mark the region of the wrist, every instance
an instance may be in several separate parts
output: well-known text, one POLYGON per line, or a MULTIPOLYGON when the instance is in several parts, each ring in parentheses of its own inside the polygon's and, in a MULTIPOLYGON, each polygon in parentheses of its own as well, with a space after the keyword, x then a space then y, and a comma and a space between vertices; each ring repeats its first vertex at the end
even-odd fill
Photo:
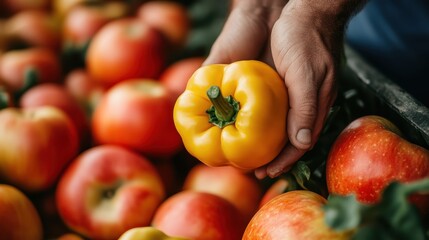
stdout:
POLYGON ((344 27, 351 16, 361 8, 366 1, 367 0, 290 0, 287 6, 285 6, 289 8, 289 11, 297 11, 301 15, 319 22, 320 24, 325 25, 334 25, 338 28, 344 28, 344 27))
POLYGON ((256 8, 279 8, 277 7, 283 8, 286 4, 289 1, 287 0, 233 0, 232 2, 231 0, 231 5, 233 8, 237 6, 239 6, 243 8, 253 9, 256 8))
POLYGON ((298 25, 300 29, 304 29, 309 34, 315 34, 319 36, 325 46, 331 53, 336 63, 338 63, 344 53, 343 50, 343 42, 346 25, 349 19, 359 8, 365 0, 290 0, 283 9, 281 18, 290 20, 294 25, 298 25))

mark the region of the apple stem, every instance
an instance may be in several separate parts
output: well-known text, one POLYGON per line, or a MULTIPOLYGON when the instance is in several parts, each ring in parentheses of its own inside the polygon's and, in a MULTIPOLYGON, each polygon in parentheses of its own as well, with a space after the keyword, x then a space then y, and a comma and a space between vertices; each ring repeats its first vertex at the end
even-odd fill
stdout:
POLYGON ((114 183, 116 184, 112 187, 104 189, 101 194, 102 196, 100 197, 109 199, 113 198, 116 193, 116 192, 122 184, 121 180, 120 182, 114 183))
POLYGON ((116 189, 109 189, 105 191, 104 191, 102 195, 103 195, 102 197, 104 198, 111 199, 115 194, 116 189))

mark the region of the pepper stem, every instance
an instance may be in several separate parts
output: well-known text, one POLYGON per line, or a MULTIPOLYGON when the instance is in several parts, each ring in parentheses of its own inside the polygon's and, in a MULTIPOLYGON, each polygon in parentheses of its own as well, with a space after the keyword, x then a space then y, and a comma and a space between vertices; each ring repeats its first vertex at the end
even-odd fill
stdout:
POLYGON ((215 109, 215 113, 218 118, 219 119, 223 121, 230 121, 234 114, 234 110, 232 105, 229 103, 227 101, 223 96, 219 87, 217 86, 212 86, 208 89, 207 94, 215 109))
POLYGON ((211 86, 207 91, 207 95, 213 105, 206 111, 209 116, 209 122, 213 124, 222 128, 227 125, 235 123, 236 116, 239 109, 239 103, 230 96, 225 98, 222 94, 220 88, 217 86, 211 86))

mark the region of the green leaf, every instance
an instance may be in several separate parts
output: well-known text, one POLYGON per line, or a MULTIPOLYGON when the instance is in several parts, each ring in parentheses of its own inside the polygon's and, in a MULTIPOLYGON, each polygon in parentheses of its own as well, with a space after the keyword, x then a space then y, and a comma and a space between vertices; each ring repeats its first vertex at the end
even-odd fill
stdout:
POLYGON ((328 197, 328 202, 323 208, 325 212, 325 221, 327 225, 338 231, 356 230, 353 239, 358 240, 373 240, 371 239, 382 240, 400 239, 409 240, 423 240, 428 238, 424 228, 422 220, 417 208, 408 201, 410 194, 429 191, 429 178, 419 180, 409 183, 402 183, 395 181, 391 183, 386 187, 381 196, 381 200, 377 204, 368 205, 360 203, 352 196, 342 196, 332 195, 328 197))
POLYGON ((64 72, 67 73, 73 70, 74 69, 80 68, 84 68, 85 67, 85 63, 86 53, 90 43, 90 40, 85 42, 85 43, 81 45, 77 45, 73 43, 66 41, 64 44, 60 55, 61 59, 61 64, 64 72))
POLYGON ((358 230, 354 236, 353 234, 352 240, 391 240, 396 239, 386 230, 384 230, 383 226, 379 224, 371 224, 362 227, 358 230))
POLYGON ((31 67, 24 70, 24 80, 23 85, 14 95, 16 102, 18 102, 21 96, 28 90, 34 86, 38 84, 39 80, 39 74, 37 70, 31 67))
POLYGON ((396 236, 402 239, 425 239, 425 232, 417 208, 408 201, 408 196, 412 193, 422 191, 429 191, 429 178, 409 183, 402 183, 395 181, 388 185, 384 191, 381 202, 378 204, 385 220, 387 221, 389 225, 395 227, 396 236), (412 238, 409 238, 411 234, 412 238))
POLYGON ((288 173, 283 176, 286 180, 288 184, 286 189, 285 192, 294 190, 301 189, 298 183, 297 182, 295 177, 291 174, 288 173))
POLYGON ((357 201, 354 195, 345 196, 331 195, 328 198, 328 202, 323 208, 325 212, 325 221, 328 225, 337 230, 342 231, 346 231, 354 229, 358 227, 361 221, 361 213, 366 207, 357 201))
POLYGON ((305 183, 310 179, 311 174, 311 170, 308 166, 304 161, 298 161, 293 167, 291 171, 297 182, 301 188, 306 189, 305 183))
POLYGON ((7 92, 0 86, 0 110, 9 106, 10 102, 9 96, 7 92))
POLYGON ((219 35, 227 17, 229 2, 228 0, 220 0, 216 1, 210 0, 199 0, 194 2, 187 8, 191 19, 192 29, 190 33, 185 47, 186 51, 189 55, 208 55, 213 44, 219 35))

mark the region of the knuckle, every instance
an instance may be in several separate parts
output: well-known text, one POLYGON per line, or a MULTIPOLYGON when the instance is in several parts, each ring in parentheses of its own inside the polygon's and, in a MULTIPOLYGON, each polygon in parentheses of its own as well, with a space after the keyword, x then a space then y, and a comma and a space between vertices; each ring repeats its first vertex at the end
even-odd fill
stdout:
POLYGON ((317 106, 316 102, 312 101, 305 101, 299 105, 297 111, 298 114, 300 118, 307 119, 314 119, 317 115, 317 106))

